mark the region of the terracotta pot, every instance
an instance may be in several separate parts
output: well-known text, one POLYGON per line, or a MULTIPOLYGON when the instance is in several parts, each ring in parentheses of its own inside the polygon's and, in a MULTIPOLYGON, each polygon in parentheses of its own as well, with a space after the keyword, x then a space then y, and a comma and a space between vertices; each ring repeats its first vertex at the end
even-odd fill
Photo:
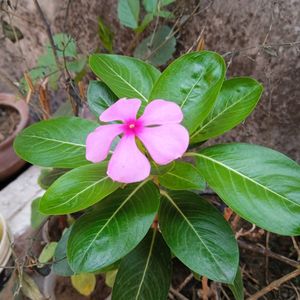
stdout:
POLYGON ((0 145, 0 182, 8 178, 22 168, 25 162, 18 157, 14 151, 13 147, 13 143, 15 138, 17 134, 27 126, 29 122, 29 111, 28 106, 24 100, 17 99, 15 95, 11 94, 0 93, 0 105, 8 106, 13 108, 17 110, 20 115, 20 121, 15 130, 11 135, 11 136, 4 140, 0 145))

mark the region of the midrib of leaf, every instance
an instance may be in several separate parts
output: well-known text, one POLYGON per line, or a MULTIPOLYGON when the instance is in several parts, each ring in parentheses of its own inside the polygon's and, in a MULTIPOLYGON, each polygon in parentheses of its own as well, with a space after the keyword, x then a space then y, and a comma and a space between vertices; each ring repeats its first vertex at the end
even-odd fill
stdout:
POLYGON ((186 156, 198 156, 211 161, 216 164, 217 164, 240 176, 243 177, 244 180, 247 180, 262 188, 262 189, 271 193, 275 195, 288 202, 292 203, 292 204, 300 207, 300 204, 291 200, 288 198, 272 190, 266 186, 265 186, 240 172, 226 165, 221 162, 214 159, 205 155, 198 153, 190 153, 186 156))
POLYGON ((186 222, 198 238, 201 243, 202 243, 204 247, 211 256, 215 262, 218 267, 220 271, 220 274, 221 272, 226 279, 227 277, 222 268, 219 264, 218 260, 206 245, 202 238, 201 237, 195 229, 193 225, 181 210, 166 191, 161 194, 166 197, 176 209, 186 222))
POLYGON ((171 172, 169 172, 165 175, 168 175, 176 177, 186 182, 195 186, 195 184, 189 180, 184 177, 178 175, 171 172))
POLYGON ((97 184, 109 178, 110 177, 106 176, 104 177, 90 185, 85 188, 79 192, 77 193, 69 199, 68 200, 53 207, 50 208, 53 209, 54 209, 61 206, 65 205, 65 204, 70 202, 71 201, 79 195, 83 193, 87 190, 91 188, 97 184))
POLYGON ((23 135, 23 137, 27 137, 39 139, 44 140, 50 141, 62 144, 66 144, 80 147, 86 147, 86 145, 85 144, 81 144, 69 142, 67 142, 60 140, 49 138, 44 137, 40 136, 28 135, 23 135))
POLYGON ((148 255, 145 266, 142 277, 141 281, 139 285, 139 286, 135 300, 138 300, 138 298, 140 294, 143 283, 145 279, 146 273, 148 269, 150 260, 153 250, 155 240, 157 231, 155 230, 154 229, 152 238, 148 255))
POLYGON ((126 198, 123 202, 116 210, 97 233, 86 250, 82 256, 81 263, 79 264, 82 264, 87 253, 92 245, 98 237, 102 232, 108 225, 116 215, 121 209, 131 198, 144 184, 148 182, 148 180, 146 180, 140 183, 126 198))
POLYGON ((204 72, 203 71, 197 80, 193 85, 185 98, 180 106, 182 109, 185 104, 188 98, 194 89, 195 87, 203 77, 204 76, 204 72))
POLYGON ((241 98, 236 102, 228 106, 218 114, 214 117, 211 119, 205 124, 192 134, 190 138, 191 139, 201 132, 205 128, 211 123, 221 116, 223 114, 233 107, 241 102, 245 97, 249 96, 252 92, 256 90, 256 88, 241 98))
POLYGON ((121 76, 112 68, 111 69, 110 65, 100 58, 99 57, 97 58, 106 65, 108 69, 110 69, 111 72, 120 79, 131 88, 137 93, 147 102, 148 102, 147 98, 133 86, 121 76))

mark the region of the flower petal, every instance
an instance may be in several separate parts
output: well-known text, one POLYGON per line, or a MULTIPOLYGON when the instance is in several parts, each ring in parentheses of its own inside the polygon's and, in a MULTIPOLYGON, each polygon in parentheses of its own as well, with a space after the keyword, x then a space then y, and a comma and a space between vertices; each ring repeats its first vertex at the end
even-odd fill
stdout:
POLYGON ((138 134, 138 138, 142 141, 144 145, 155 162, 161 165, 167 164, 176 159, 179 158, 184 154, 188 147, 189 141, 189 133, 182 125, 178 124, 169 124, 155 127, 146 127, 138 134))
POLYGON ((121 121, 126 121, 132 119, 136 119, 136 116, 141 104, 141 100, 137 99, 130 99, 122 98, 117 101, 102 113, 99 118, 102 122, 121 121))
POLYGON ((181 122, 183 118, 183 114, 180 108, 176 103, 159 99, 155 100, 154 100, 147 105, 143 114, 140 118, 140 119, 143 123, 145 126, 150 125, 160 125, 173 123, 179 123, 181 122))
POLYGON ((123 124, 111 124, 109 125, 105 125, 97 127, 96 129, 87 136, 86 143, 86 159, 94 163, 100 162, 100 161, 104 160, 107 156, 112 143, 115 137, 123 132, 123 124))
POLYGON ((143 180, 149 176, 150 172, 150 164, 147 158, 141 152, 138 148, 136 144, 134 135, 124 135, 121 140, 118 144, 109 162, 108 169, 107 173, 109 177, 116 181, 124 183, 129 183, 138 182, 143 180))

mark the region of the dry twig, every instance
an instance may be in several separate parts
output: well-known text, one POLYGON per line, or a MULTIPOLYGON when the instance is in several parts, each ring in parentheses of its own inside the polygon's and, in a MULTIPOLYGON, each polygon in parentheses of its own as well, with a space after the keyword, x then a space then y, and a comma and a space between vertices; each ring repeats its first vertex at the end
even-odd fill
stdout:
POLYGON ((42 21, 45 26, 47 35, 53 52, 58 69, 59 67, 60 66, 58 57, 55 44, 54 41, 50 26, 38 2, 38 0, 33 0, 34 3, 42 21))
POLYGON ((273 290, 279 287, 284 283, 300 275, 300 267, 292 272, 272 282, 267 286, 253 295, 248 298, 247 300, 256 300, 273 290))
POLYGON ((180 300, 190 300, 187 298, 179 292, 172 287, 170 288, 170 292, 174 295, 180 300))
POLYGON ((300 263, 298 262, 281 255, 273 252, 274 251, 269 250, 262 246, 258 246, 251 244, 248 243, 244 241, 240 241, 239 239, 238 243, 241 248, 255 252, 263 255, 267 255, 272 258, 276 259, 289 265, 293 267, 298 268, 300 265, 300 263))

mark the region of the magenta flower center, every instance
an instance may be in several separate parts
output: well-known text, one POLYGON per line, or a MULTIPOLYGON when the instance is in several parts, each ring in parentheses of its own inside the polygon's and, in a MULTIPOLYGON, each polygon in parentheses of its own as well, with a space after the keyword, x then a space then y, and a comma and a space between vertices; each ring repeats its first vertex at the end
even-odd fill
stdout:
POLYGON ((123 127, 123 131, 125 135, 136 135, 142 132, 142 130, 144 127, 141 120, 135 119, 131 119, 126 121, 125 120, 123 127))

